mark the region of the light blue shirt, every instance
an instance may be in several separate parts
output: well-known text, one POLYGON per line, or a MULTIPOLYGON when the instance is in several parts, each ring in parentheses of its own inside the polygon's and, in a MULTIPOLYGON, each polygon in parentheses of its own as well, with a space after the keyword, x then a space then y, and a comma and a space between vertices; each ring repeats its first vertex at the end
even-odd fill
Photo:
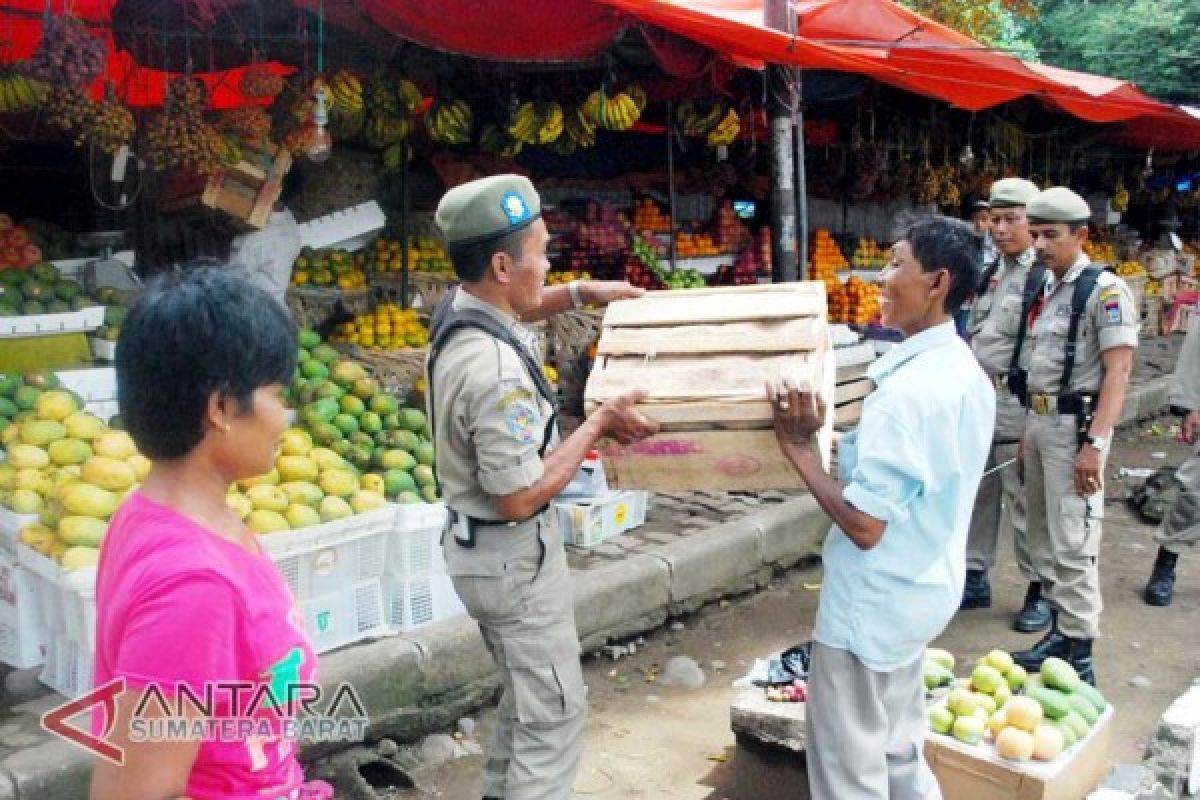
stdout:
POLYGON ((950 321, 907 339, 871 365, 867 372, 878 388, 866 398, 859 427, 839 440, 838 457, 845 500, 859 510, 887 524, 880 542, 871 550, 861 550, 835 524, 823 547, 824 579, 813 637, 824 645, 853 652, 869 669, 883 673, 911 664, 944 629, 960 605, 965 573, 965 553, 968 525, 993 435, 995 392, 965 342, 958 337, 950 321))

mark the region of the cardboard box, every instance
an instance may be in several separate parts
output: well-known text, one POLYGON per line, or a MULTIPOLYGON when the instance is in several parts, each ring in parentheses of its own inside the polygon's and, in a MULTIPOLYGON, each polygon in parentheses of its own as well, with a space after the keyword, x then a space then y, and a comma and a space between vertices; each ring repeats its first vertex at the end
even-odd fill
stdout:
POLYGON ((821 281, 654 292, 643 297, 611 304, 606 310, 595 363, 585 389, 585 410, 590 413, 603 403, 638 386, 650 393, 638 410, 662 424, 661 433, 628 447, 606 442, 600 449, 609 483, 616 488, 664 491, 793 489, 804 488, 797 473, 781 454, 772 427, 772 409, 765 396, 765 382, 786 379, 822 394, 828 415, 826 428, 819 437, 826 464, 831 440, 836 366, 826 314, 825 290, 821 281))
POLYGON ((1051 762, 1012 762, 999 757, 989 741, 979 745, 967 745, 950 736, 929 732, 923 753, 939 783, 943 796, 949 800, 1081 800, 1101 783, 1111 768, 1110 747, 1113 734, 1114 711, 1111 704, 1086 737, 1051 762))
POLYGON ((561 535, 566 543, 582 547, 590 547, 644 524, 649 498, 648 493, 641 491, 611 491, 600 497, 553 503, 558 516, 561 535))

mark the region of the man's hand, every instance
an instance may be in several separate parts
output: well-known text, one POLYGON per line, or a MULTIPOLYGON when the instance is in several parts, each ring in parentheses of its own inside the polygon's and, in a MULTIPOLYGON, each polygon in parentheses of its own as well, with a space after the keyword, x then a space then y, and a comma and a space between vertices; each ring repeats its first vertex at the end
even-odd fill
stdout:
POLYGON ((626 281, 583 281, 581 285, 581 296, 586 303, 591 305, 604 306, 617 300, 639 298, 645 294, 645 290, 634 286, 626 281))
POLYGON ((825 424, 826 409, 822 398, 816 393, 799 389, 787 379, 782 384, 766 383, 766 397, 772 408, 775 434, 783 449, 806 447, 810 445, 814 434, 820 430, 825 424))
POLYGON ((636 409, 636 405, 648 396, 645 390, 637 389, 625 393, 604 403, 596 413, 598 417, 604 434, 611 437, 621 444, 626 445, 642 440, 658 432, 661 426, 658 422, 643 415, 636 409))
POLYGON ((1181 425, 1181 434, 1184 441, 1188 444, 1195 444, 1200 433, 1200 409, 1190 411, 1184 418, 1181 425))
POLYGON ((1103 488, 1101 469, 1102 465, 1102 456, 1101 451, 1090 444, 1084 444, 1080 449, 1076 457, 1074 466, 1075 488, 1077 494, 1083 497, 1087 497, 1103 488))

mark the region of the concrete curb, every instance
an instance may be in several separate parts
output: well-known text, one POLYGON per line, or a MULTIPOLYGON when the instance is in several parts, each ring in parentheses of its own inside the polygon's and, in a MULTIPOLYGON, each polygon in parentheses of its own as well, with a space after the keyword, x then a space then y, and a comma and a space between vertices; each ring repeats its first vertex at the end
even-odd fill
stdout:
POLYGON ((1146 418, 1157 415, 1168 408, 1171 376, 1161 376, 1136 387, 1131 387, 1127 392, 1122 411, 1117 423, 1118 427, 1129 425, 1146 418))

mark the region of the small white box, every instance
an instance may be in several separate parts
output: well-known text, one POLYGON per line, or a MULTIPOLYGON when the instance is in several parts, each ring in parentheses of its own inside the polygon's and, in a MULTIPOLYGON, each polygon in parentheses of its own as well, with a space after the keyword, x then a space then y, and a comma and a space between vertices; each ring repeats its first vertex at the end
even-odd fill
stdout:
POLYGON ((561 534, 565 543, 583 547, 589 547, 644 524, 650 494, 644 491, 620 490, 611 491, 600 497, 555 503, 561 534))

